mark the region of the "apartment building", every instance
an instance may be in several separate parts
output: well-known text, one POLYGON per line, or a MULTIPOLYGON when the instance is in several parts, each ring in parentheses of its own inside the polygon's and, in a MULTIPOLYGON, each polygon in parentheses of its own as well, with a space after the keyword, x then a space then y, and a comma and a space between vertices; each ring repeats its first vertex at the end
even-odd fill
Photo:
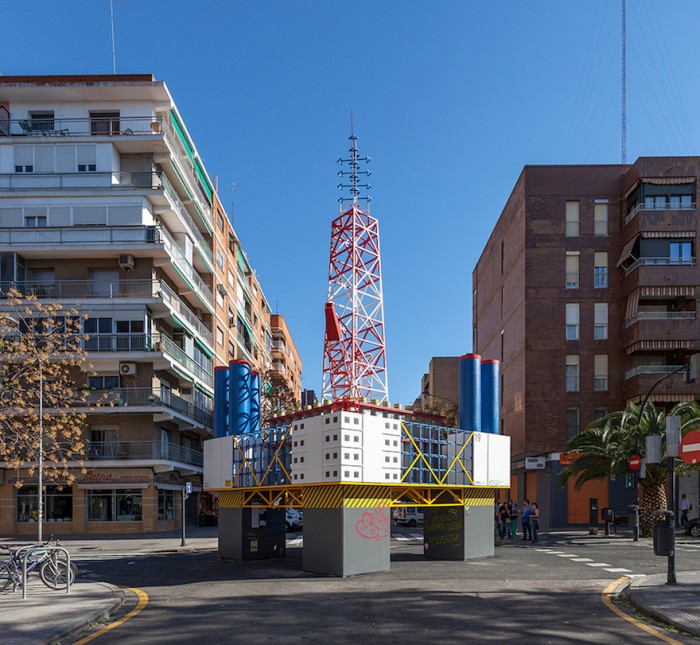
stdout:
POLYGON ((413 405, 422 410, 432 410, 441 415, 451 411, 455 414, 459 404, 459 357, 434 357, 430 360, 428 373, 423 375, 421 381, 421 394, 413 405))
MULTIPOLYGON (((625 407, 628 402, 641 402, 657 381, 687 363, 700 344, 697 309, 700 274, 696 261, 697 214, 696 201, 700 162, 699 157, 641 158, 631 165, 525 166, 473 272, 473 351, 501 360, 501 430, 512 437, 512 497, 538 500, 546 527, 588 522, 589 497, 597 498, 599 508, 609 506, 625 512, 632 496, 621 481, 590 482, 578 493, 571 484, 561 491, 555 482, 562 467, 560 456, 570 438, 596 418, 625 407)), ((662 407, 698 397, 699 384, 687 385, 681 372, 665 380, 650 399, 662 407)), ((697 476, 681 484, 698 492, 697 476)))
MULTIPOLYGON (((271 361, 272 339, 267 302, 190 135, 165 83, 146 75, 0 77, 0 293, 13 288, 85 313, 86 348, 94 373, 77 375, 98 399, 106 397, 111 405, 88 409, 86 473, 75 464, 76 483, 72 486, 46 485, 45 496, 46 522, 60 522, 60 534, 167 531, 180 525, 182 489, 189 481, 193 490, 184 508, 191 523, 212 510, 212 500, 201 492, 203 466, 202 440, 212 432, 213 366, 244 357, 262 372, 271 361)), ((0 535, 34 534, 37 508, 37 479, 23 472, 24 487, 16 490, 14 472, 0 469, 0 535)))
POLYGON ((270 324, 272 336, 272 360, 270 373, 273 377, 282 378, 292 394, 298 405, 301 401, 301 381, 302 363, 283 315, 279 314, 270 314, 270 324))

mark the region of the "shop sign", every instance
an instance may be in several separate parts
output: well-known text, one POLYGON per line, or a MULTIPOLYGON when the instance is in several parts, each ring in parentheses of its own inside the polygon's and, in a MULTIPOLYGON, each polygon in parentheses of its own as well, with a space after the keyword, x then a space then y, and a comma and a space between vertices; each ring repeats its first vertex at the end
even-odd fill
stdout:
POLYGON ((525 462, 525 469, 529 470, 532 469, 545 469, 545 457, 526 457, 525 462))

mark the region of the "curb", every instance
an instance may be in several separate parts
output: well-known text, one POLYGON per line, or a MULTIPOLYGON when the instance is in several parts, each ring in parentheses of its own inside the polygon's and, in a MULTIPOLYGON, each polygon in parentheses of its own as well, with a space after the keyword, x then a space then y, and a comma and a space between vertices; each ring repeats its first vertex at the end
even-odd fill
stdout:
POLYGON ((122 607, 126 598, 126 594, 123 589, 109 583, 101 582, 95 584, 105 587, 111 591, 111 603, 107 606, 86 614, 80 618, 75 620, 73 625, 67 628, 65 632, 58 638, 54 638, 49 641, 51 645, 65 642, 72 642, 89 626, 96 622, 107 619, 113 613, 122 607))

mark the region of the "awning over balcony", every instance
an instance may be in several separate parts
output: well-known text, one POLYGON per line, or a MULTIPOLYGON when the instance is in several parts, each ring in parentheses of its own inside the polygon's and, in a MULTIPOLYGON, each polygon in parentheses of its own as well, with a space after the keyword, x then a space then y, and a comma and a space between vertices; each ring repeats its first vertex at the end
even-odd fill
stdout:
POLYGON ((627 296, 625 319, 630 320, 636 318, 638 311, 638 306, 640 294, 640 290, 636 288, 636 290, 627 296))
POLYGON ((695 287, 691 286, 644 286, 640 288, 641 297, 695 297, 695 287))
POLYGON ((663 350, 689 350, 693 349, 693 340, 643 340, 635 343, 626 348, 626 354, 630 355, 636 351, 663 350))
POLYGON ((624 261, 630 257, 632 250, 639 236, 637 235, 625 245, 622 252, 617 264, 618 267, 622 265, 624 261))
POLYGON ((672 238, 695 238, 696 234, 695 231, 640 231, 642 238, 665 238, 663 239, 672 238))

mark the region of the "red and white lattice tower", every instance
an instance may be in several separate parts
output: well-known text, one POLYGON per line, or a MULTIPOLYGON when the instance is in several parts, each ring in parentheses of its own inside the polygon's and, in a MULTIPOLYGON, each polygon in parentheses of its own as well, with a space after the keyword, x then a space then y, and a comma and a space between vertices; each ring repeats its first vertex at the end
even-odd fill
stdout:
POLYGON ((350 198, 339 198, 341 215, 332 222, 330 253, 328 299, 325 307, 326 321, 324 352, 322 397, 331 400, 364 398, 388 403, 388 391, 383 311, 379 229, 377 220, 369 214, 370 197, 360 197, 360 188, 372 188, 368 183, 360 184, 359 175, 370 176, 370 170, 360 170, 360 164, 369 163, 370 157, 358 157, 357 138, 351 131, 350 158, 337 160, 342 167, 338 174, 341 178, 340 190, 350 188, 350 198), (344 177, 349 177, 350 184, 341 183, 344 177))

